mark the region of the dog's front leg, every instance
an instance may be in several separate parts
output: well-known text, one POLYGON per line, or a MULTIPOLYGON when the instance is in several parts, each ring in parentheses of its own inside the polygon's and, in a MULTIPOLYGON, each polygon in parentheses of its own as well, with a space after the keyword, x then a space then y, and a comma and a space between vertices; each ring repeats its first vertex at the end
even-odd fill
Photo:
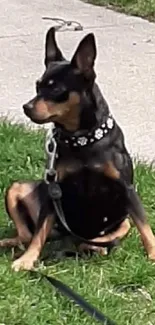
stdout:
POLYGON ((52 214, 49 208, 48 210, 48 205, 44 205, 41 211, 38 223, 37 228, 30 244, 26 252, 19 258, 13 262, 12 267, 15 271, 24 270, 29 270, 33 269, 35 263, 38 259, 40 255, 42 249, 46 241, 48 236, 51 232, 53 226, 55 222, 55 218, 54 211, 52 214))
MULTIPOLYGON (((148 256, 151 260, 155 260, 155 237, 147 220, 146 213, 144 209, 140 199, 133 186, 129 186, 124 183, 125 190, 127 194, 129 206, 129 211, 130 215, 132 218, 140 233, 143 244, 147 252, 148 256)), ((109 161, 105 163, 103 167, 103 171, 106 176, 119 181, 120 179, 120 184, 124 185, 122 181, 121 183, 120 173, 115 167, 113 163, 114 162, 109 161)))

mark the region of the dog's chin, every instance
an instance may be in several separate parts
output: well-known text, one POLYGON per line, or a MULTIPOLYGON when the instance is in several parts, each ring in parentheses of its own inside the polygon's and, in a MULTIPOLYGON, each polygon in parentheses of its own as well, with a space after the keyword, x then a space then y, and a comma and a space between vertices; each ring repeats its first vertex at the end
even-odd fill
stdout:
POLYGON ((41 119, 30 118, 32 122, 36 123, 34 124, 39 124, 40 125, 45 124, 51 122, 51 120, 47 119, 39 120, 41 119))
POLYGON ((41 125, 53 122, 55 121, 53 121, 54 117, 53 116, 48 118, 43 119, 39 119, 35 117, 31 116, 28 116, 26 115, 33 123, 41 125))

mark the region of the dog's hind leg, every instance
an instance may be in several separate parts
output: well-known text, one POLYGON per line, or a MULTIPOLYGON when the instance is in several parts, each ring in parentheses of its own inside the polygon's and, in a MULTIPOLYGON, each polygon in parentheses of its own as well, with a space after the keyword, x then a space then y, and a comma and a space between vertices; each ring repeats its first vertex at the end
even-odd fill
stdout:
POLYGON ((18 246, 22 243, 24 244, 29 243, 32 237, 32 232, 30 231, 34 228, 37 221, 38 216, 40 207, 39 201, 36 194, 36 189, 39 183, 35 182, 30 182, 24 183, 16 182, 7 190, 5 199, 6 205, 6 209, 11 219, 14 223, 16 228, 17 234, 14 238, 7 238, 0 241, 0 247, 5 247, 18 246))
POLYGON ((151 260, 155 260, 155 237, 147 220, 146 213, 145 211, 138 195, 135 191, 133 187, 132 187, 128 189, 129 210, 129 211, 132 218, 140 233, 143 244, 147 252, 148 256, 151 260))
POLYGON ((105 163, 103 167, 103 171, 106 176, 118 181, 123 186, 125 191, 126 191, 128 203, 128 207, 129 213, 133 220, 136 226, 140 233, 143 244, 147 252, 148 256, 151 260, 155 260, 155 237, 147 220, 146 213, 144 209, 141 201, 133 186, 129 186, 123 182, 122 183, 120 172, 115 168, 114 163, 110 161, 105 163))
POLYGON ((117 239, 118 240, 123 239, 128 233, 130 229, 131 228, 130 223, 128 219, 125 219, 120 225, 118 229, 117 230, 110 233, 106 235, 104 235, 100 237, 95 238, 91 240, 94 244, 94 245, 90 245, 86 243, 83 243, 79 245, 79 251, 81 251, 92 250, 97 252, 102 255, 106 255, 107 253, 107 248, 103 247, 101 247, 95 246, 95 243, 100 242, 106 243, 107 242, 113 241, 117 239))

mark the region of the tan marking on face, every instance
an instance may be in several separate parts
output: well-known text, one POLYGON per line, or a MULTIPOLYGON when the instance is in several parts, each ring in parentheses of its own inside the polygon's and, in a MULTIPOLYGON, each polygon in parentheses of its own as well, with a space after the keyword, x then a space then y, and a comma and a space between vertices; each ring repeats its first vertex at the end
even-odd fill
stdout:
POLYGON ((67 130, 72 131, 76 131, 79 125, 79 117, 80 109, 79 111, 80 98, 79 94, 75 92, 71 92, 69 95, 69 99, 65 102, 61 103, 56 103, 49 101, 45 101, 42 99, 38 100, 35 104, 34 109, 34 115, 35 119, 37 119, 41 121, 47 119, 51 119, 51 121, 61 123, 67 130))

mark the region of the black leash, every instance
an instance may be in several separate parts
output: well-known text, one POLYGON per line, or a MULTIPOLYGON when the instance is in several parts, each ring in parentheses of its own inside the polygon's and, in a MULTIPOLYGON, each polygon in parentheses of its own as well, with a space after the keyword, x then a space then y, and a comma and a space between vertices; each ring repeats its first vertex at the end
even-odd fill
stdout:
POLYGON ((34 271, 30 271, 31 274, 36 275, 34 274, 41 276, 42 279, 45 279, 53 286, 58 290, 65 296, 74 301, 74 303, 81 307, 81 308, 96 320, 105 325, 116 325, 116 323, 115 323, 102 313, 95 307, 89 303, 82 297, 78 294, 76 293, 70 288, 59 280, 55 279, 54 277, 48 276, 39 272, 34 271))

